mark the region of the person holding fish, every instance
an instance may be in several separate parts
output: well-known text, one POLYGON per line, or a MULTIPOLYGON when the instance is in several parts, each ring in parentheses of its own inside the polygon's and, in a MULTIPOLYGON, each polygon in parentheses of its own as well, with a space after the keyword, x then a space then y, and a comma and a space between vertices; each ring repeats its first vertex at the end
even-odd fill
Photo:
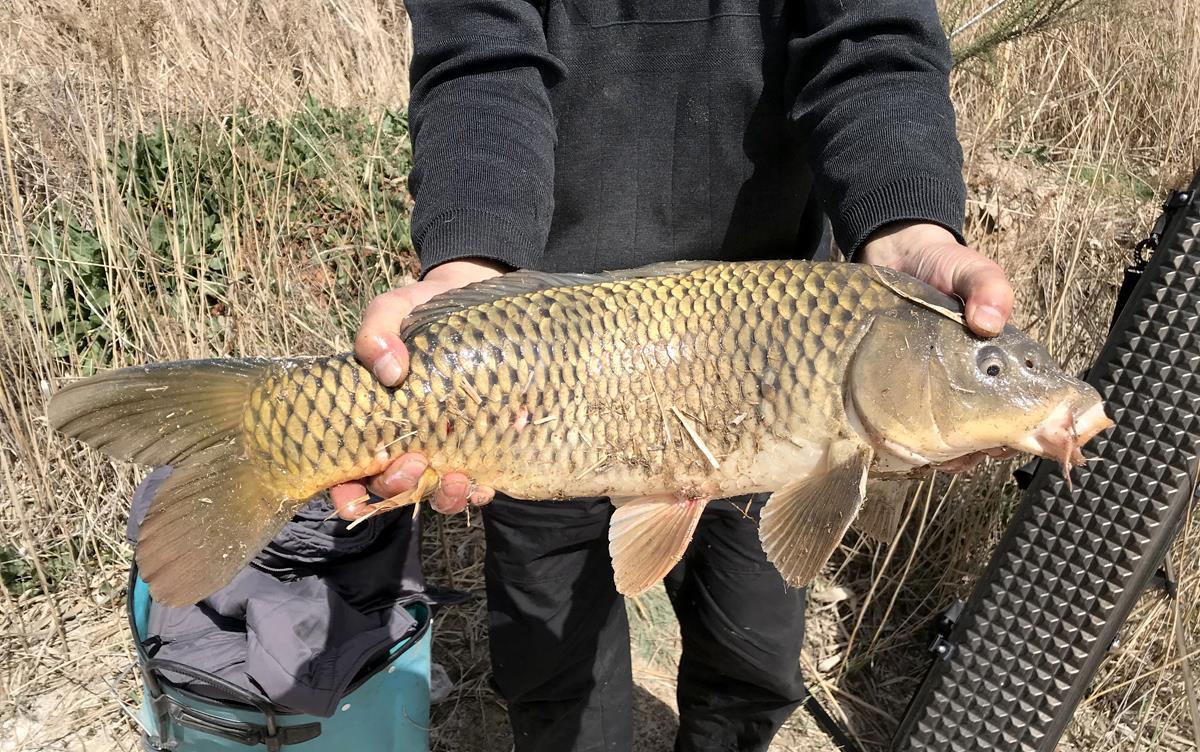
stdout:
POLYGON ((1097 391, 1060 370, 1042 347, 1009 325, 1014 293, 1000 267, 964 244, 962 161, 948 89, 950 55, 933 0, 721 0, 706 4, 604 0, 553 2, 408 0, 414 39, 411 98, 413 239, 421 264, 420 280, 375 298, 365 312, 352 355, 302 358, 234 358, 154 364, 106 372, 63 386, 49 403, 50 425, 116 457, 174 468, 151 500, 135 556, 156 603, 192 604, 225 586, 313 495, 327 488, 342 517, 357 521, 426 499, 446 515, 482 505, 492 670, 520 751, 629 750, 633 744, 631 657, 624 601, 663 580, 682 630, 677 751, 763 750, 805 695, 799 670, 805 590, 864 506, 866 479, 968 469, 979 458, 1022 450, 1077 466, 1082 444, 1110 424, 1097 391), (851 263, 826 261, 833 241, 851 263))
MULTIPOLYGON (((980 336, 998 335, 1012 311, 1013 292, 998 265, 963 244, 961 158, 947 86, 950 57, 933 1, 840 3, 585 3, 409 3, 415 46, 412 79, 414 239, 421 260, 422 280, 379 297, 366 309, 355 352, 384 385, 403 381, 409 356, 398 332, 408 312, 436 295, 519 267, 560 272, 598 272, 675 259, 819 258, 828 254, 829 231, 849 258, 906 272, 964 300, 967 322, 980 336)), ((624 608, 609 571, 607 530, 612 507, 602 498, 536 505, 510 499, 455 472, 443 474, 431 504, 446 515, 486 503, 487 586, 494 679, 509 707, 517 750, 622 750, 632 745, 630 658, 624 608)), ((786 588, 759 545, 755 523, 763 498, 708 504, 684 558, 666 577, 681 626, 684 652, 679 672, 679 750, 762 750, 804 695, 797 667, 803 632, 804 591, 786 588)), ((368 482, 371 491, 388 498, 414 488, 427 468, 423 455, 410 452, 368 482)), ((335 488, 336 501, 362 499, 361 484, 335 488)), ((359 504, 342 507, 348 520, 371 511, 359 504)))

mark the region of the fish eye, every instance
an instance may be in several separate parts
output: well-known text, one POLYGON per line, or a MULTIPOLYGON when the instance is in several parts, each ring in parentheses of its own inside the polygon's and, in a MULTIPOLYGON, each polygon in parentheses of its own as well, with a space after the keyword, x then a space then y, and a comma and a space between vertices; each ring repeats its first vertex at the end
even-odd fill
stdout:
POLYGON ((990 377, 997 377, 1004 371, 1004 360, 1001 353, 994 347, 988 347, 980 351, 977 361, 978 369, 990 377))

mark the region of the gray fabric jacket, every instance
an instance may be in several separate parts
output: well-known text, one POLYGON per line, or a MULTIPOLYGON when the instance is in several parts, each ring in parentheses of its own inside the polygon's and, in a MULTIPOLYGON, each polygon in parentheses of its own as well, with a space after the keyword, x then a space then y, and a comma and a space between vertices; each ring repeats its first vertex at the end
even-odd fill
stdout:
MULTIPOLYGON (((328 500, 320 496, 301 509, 263 553, 237 575, 231 583, 200 603, 180 609, 152 605, 144 644, 151 657, 175 661, 211 673, 259 695, 282 709, 329 717, 360 673, 399 641, 411 635, 418 625, 404 606, 417 600, 439 604, 459 600, 459 595, 428 588, 422 575, 419 556, 420 522, 408 514, 381 515, 349 531, 347 523, 333 516, 328 500)), ((169 473, 170 467, 154 470, 135 491, 127 536, 134 542, 156 488, 169 473)), ((167 680, 201 694, 214 696, 214 690, 181 676, 166 675, 167 680)))

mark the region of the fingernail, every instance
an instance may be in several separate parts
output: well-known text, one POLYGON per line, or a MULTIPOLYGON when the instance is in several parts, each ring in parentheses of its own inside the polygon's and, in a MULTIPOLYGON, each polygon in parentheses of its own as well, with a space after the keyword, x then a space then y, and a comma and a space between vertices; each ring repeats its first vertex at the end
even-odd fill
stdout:
POLYGON ((399 363, 396 357, 390 352, 386 352, 376 359, 372 370, 377 379, 385 385, 390 386, 394 386, 402 380, 403 374, 399 363))
POLYGON ((483 506, 489 503, 493 500, 494 494, 492 490, 484 488, 475 488, 469 495, 468 499, 470 503, 476 506, 483 506))
POLYGON ((466 481, 456 480, 448 482, 443 482, 440 490, 446 497, 456 499, 465 498, 469 492, 469 486, 466 481))
POLYGON ((383 485, 396 490, 404 490, 416 485, 425 468, 424 464, 416 460, 408 460, 391 472, 385 475, 383 479, 383 485), (398 484, 402 487, 395 488, 398 484))
POLYGON ((445 514, 455 510, 454 500, 446 497, 443 493, 437 493, 430 501, 431 507, 437 512, 445 514))
POLYGON ((991 333, 996 334, 1002 331, 1004 324, 1004 320, 1002 315, 999 310, 991 306, 982 306, 975 311, 974 322, 977 327, 982 330, 991 333))

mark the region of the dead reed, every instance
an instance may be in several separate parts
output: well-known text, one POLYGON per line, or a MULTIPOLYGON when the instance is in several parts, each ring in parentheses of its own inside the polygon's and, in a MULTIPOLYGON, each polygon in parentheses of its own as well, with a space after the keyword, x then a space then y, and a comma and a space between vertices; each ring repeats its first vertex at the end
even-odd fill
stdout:
MULTIPOLYGON (((0 749, 134 748, 133 725, 121 709, 137 700, 121 611, 125 567, 124 512, 137 471, 99 458, 49 433, 43 416, 47 396, 63 380, 100 365, 231 352, 265 354, 343 350, 365 299, 410 272, 402 202, 404 178, 387 167, 406 163, 396 117, 406 97, 407 21, 398 4, 351 0, 299 5, 281 0, 10 0, 0 10, 0 488, 9 502, 0 506, 0 749), (153 134, 131 150, 134 167, 113 157, 135 134, 153 134)), ((1124 254, 1149 225, 1164 188, 1181 185, 1200 158, 1200 1, 942 0, 961 60, 952 84, 967 161, 970 238, 1005 264, 1019 291, 1018 319, 1072 367, 1084 366, 1101 342, 1124 254)), ((817 690, 869 749, 886 740, 923 668, 923 628, 948 598, 968 592, 1017 499, 1004 464, 913 488, 904 535, 889 547, 850 537, 814 595, 806 666, 817 690)), ((1200 645, 1200 537, 1190 525, 1173 551, 1181 597, 1173 604, 1152 593, 1143 599, 1070 730, 1063 748, 1085 750, 1195 749, 1200 732, 1191 678, 1200 645)), ((435 749, 490 749, 506 733, 502 709, 487 685, 487 648, 480 601, 440 615, 436 653, 458 686, 436 715, 435 749)), ((678 646, 667 609, 652 597, 631 603, 643 701, 666 712, 641 716, 669 739, 673 657, 678 646)), ((444 585, 482 592, 478 520, 432 519, 428 529, 429 573, 444 585)), ((797 717, 779 738, 778 750, 826 749, 805 719, 797 717)))

